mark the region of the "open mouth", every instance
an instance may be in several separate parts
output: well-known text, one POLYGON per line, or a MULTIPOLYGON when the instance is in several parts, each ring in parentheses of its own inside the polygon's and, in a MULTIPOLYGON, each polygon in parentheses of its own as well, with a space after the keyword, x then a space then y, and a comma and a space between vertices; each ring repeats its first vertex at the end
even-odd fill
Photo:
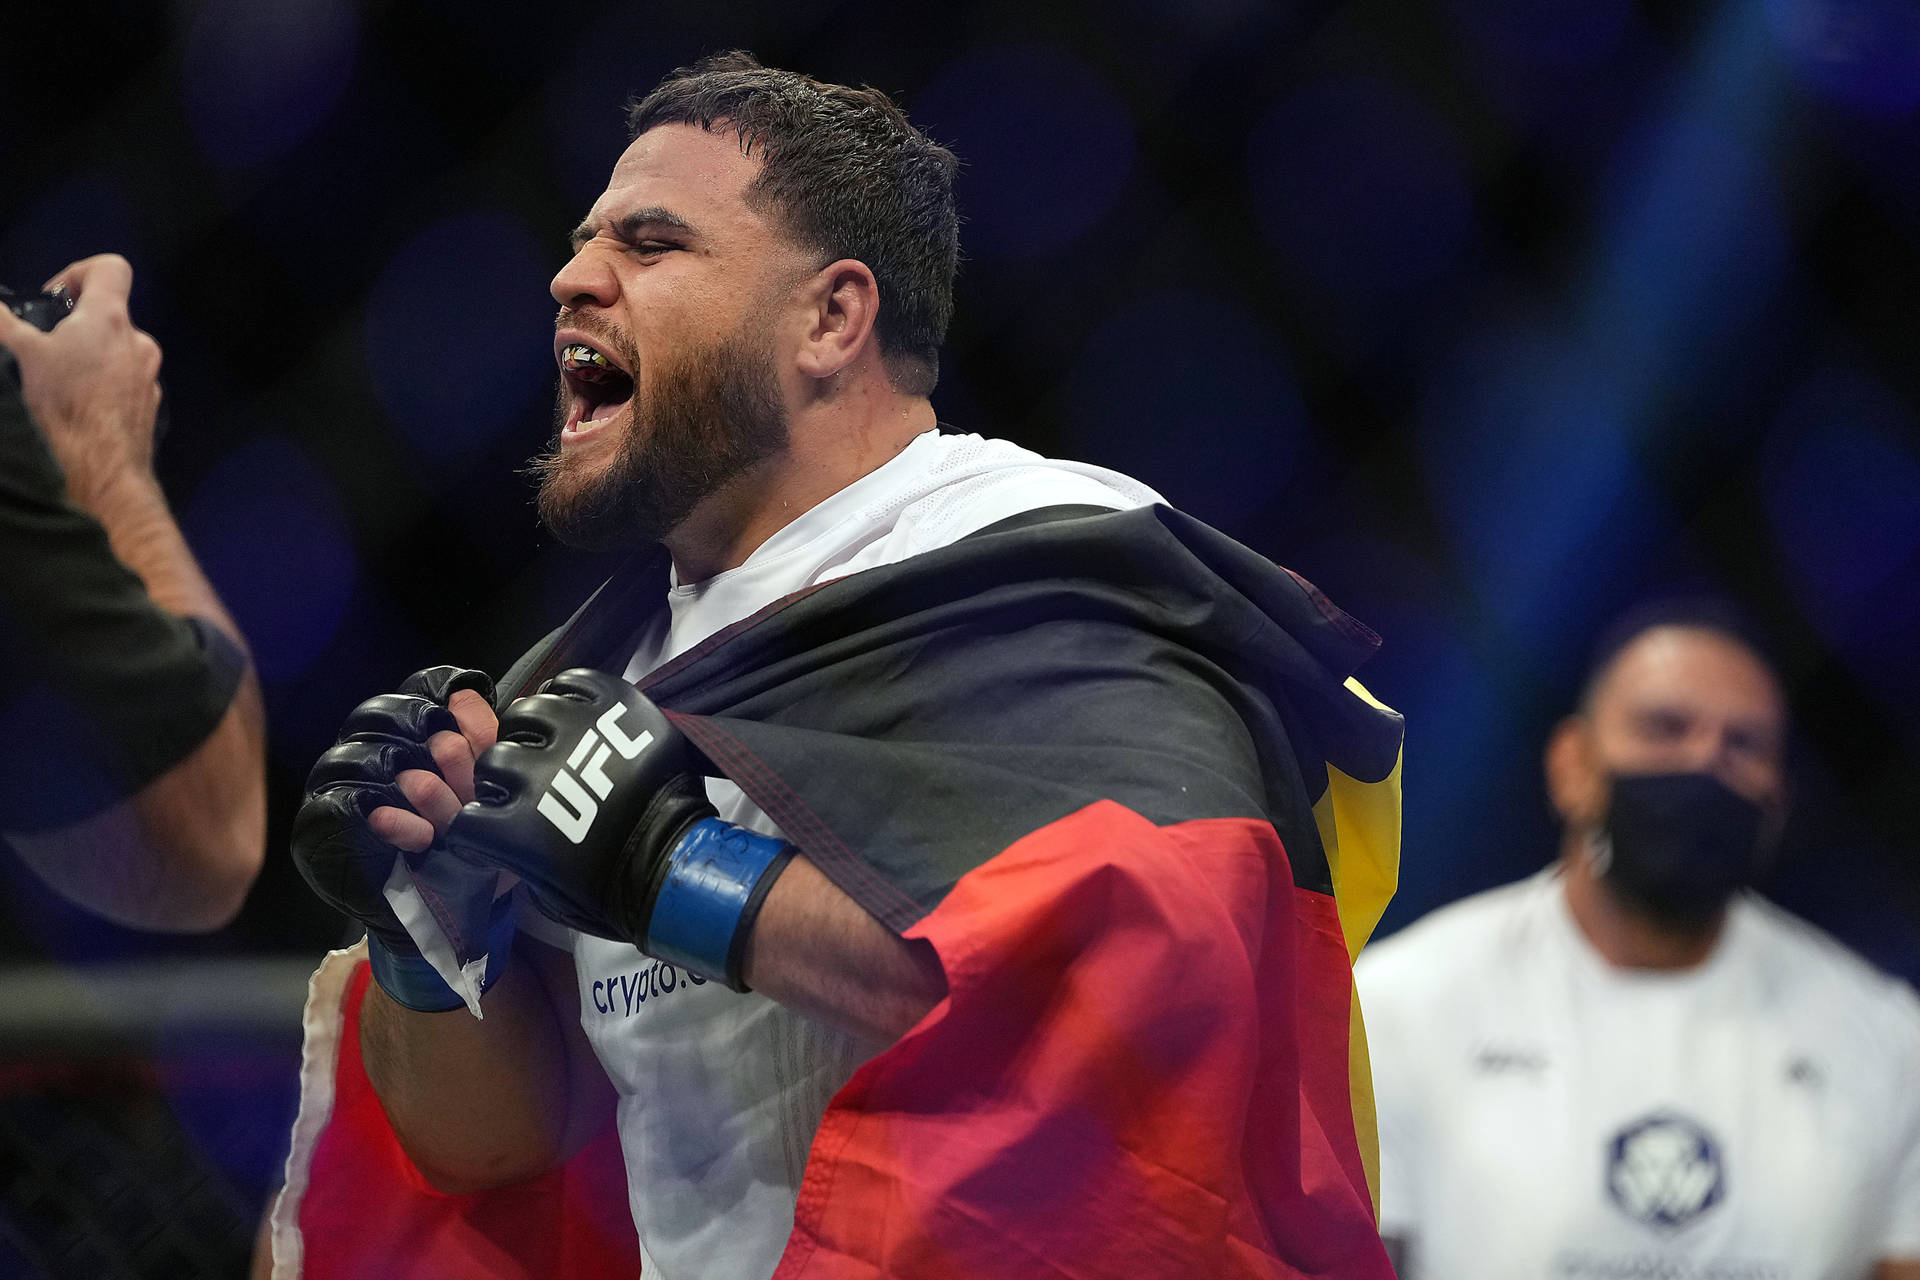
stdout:
POLYGON ((568 431, 584 431, 615 417, 630 403, 634 390, 634 379, 603 352, 584 342, 572 340, 559 348, 558 361, 571 402, 566 423, 568 431))

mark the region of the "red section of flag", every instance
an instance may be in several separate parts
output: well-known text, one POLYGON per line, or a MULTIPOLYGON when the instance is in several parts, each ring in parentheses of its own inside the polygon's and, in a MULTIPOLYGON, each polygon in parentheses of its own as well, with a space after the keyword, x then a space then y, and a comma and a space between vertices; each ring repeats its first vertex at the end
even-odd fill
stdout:
POLYGON ((370 973, 363 962, 346 985, 332 1116, 314 1151, 309 1185, 299 1209, 305 1280, 597 1280, 640 1275, 640 1259, 625 1194, 625 1175, 617 1137, 611 1126, 565 1167, 529 1182, 481 1194, 450 1196, 432 1190, 402 1152, 362 1066, 359 1051, 359 1016, 370 973))
POLYGON ((1348 1081, 1350 969, 1332 898, 1297 888, 1272 826, 1245 819, 1200 820, 1163 828, 1105 801, 1039 830, 972 872, 909 935, 931 940, 948 971, 951 993, 912 1033, 864 1067, 833 1101, 811 1150, 793 1235, 774 1280, 1021 1277, 1129 1280, 1165 1276, 1390 1280, 1355 1138, 1348 1081))
MULTIPOLYGON (((1375 1228, 1347 1092, 1351 973, 1332 898, 1297 887, 1272 826, 1249 819, 1205 819, 1162 828, 1108 801, 1043 828, 969 874, 909 935, 928 938, 946 965, 951 994, 912 1033, 863 1067, 832 1102, 810 1153, 793 1234, 774 1280, 1004 1280, 1011 1277, 1392 1280, 1375 1228)), ((332 1117, 315 1150, 300 1217, 308 1280, 520 1280, 639 1274, 618 1147, 610 1130, 560 1172, 497 1192, 453 1198, 429 1189, 400 1150, 358 1059, 358 1011, 368 978, 363 964, 347 984, 332 1117)))

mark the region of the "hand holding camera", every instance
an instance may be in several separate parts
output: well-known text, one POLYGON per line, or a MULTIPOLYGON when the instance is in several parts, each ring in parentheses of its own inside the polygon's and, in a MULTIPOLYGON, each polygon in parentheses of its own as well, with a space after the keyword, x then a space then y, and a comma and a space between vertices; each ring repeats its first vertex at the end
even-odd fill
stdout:
POLYGON ((133 273, 126 259, 112 254, 89 257, 62 270, 38 297, 13 294, 0 314, 0 343, 17 361, 17 379, 24 402, 66 473, 70 497, 94 512, 115 500, 115 491, 128 485, 151 487, 155 425, 161 394, 157 378, 162 356, 156 341, 133 325, 127 308, 133 273))

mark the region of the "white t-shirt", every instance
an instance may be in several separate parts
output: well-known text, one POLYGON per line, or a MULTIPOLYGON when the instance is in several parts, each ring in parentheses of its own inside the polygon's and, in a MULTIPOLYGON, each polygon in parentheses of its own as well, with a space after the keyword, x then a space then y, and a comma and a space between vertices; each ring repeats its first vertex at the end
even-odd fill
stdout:
MULTIPOLYGON (((772 1274, 792 1227, 797 1193, 812 1139, 827 1105, 862 1059, 849 1037, 754 994, 740 995, 645 956, 635 948, 575 933, 570 940, 580 985, 582 1025, 619 1093, 619 1126, 647 1280, 755 1280, 772 1274)), ((625 676, 633 680, 794 590, 938 548, 1014 514, 1069 503, 1125 510, 1162 501, 1152 490, 1105 468, 1047 459, 1003 441, 927 432, 886 464, 796 518, 733 569, 698 584, 671 584, 667 610, 639 637, 625 676)), ((708 793, 723 819, 777 836, 774 824, 730 782, 708 781, 708 793)))
POLYGON ((1380 1125, 1382 1234, 1409 1242, 1409 1277, 1419 1280, 1864 1280, 1878 1260, 1920 1258, 1920 999, 1816 929, 1751 894, 1736 898, 1715 951, 1697 968, 1676 972, 1614 969, 1597 954, 1575 925, 1555 870, 1449 906, 1363 952, 1355 968, 1373 1066, 1380 1125))

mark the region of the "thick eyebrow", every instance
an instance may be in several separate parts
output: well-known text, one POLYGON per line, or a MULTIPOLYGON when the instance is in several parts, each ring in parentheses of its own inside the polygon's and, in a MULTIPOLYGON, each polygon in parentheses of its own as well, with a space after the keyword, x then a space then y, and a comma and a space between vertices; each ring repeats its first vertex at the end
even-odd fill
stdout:
MULTIPOLYGON (((623 239, 631 241, 642 238, 643 233, 650 229, 663 228, 691 234, 695 229, 680 216, 663 207, 654 206, 634 210, 610 222, 610 227, 623 239)), ((570 245, 575 252, 597 234, 595 226, 590 220, 578 225, 569 235, 570 245)))

